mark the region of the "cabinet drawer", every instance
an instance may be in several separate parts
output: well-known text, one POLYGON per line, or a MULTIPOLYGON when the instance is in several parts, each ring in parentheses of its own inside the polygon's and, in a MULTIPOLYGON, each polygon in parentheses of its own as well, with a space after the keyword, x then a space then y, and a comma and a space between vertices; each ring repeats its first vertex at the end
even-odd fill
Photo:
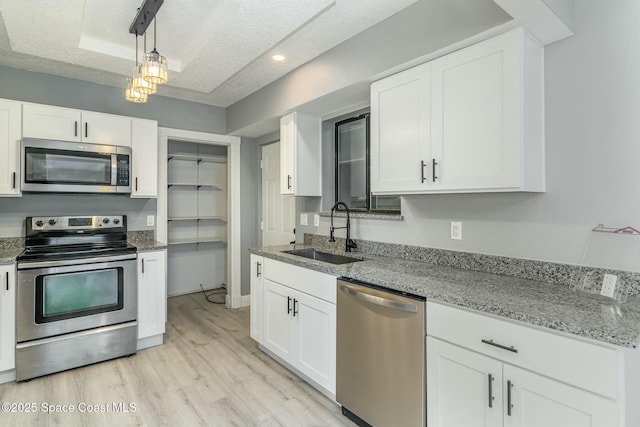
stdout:
POLYGON ((331 275, 270 259, 265 259, 263 273, 265 278, 270 280, 319 298, 334 304, 336 303, 336 277, 331 275))
POLYGON ((427 302, 427 334, 512 364, 550 377, 614 399, 618 399, 618 388, 617 381, 618 363, 617 352, 613 349, 554 334, 481 314, 436 303, 427 302), (502 348, 495 345, 507 347, 502 348))

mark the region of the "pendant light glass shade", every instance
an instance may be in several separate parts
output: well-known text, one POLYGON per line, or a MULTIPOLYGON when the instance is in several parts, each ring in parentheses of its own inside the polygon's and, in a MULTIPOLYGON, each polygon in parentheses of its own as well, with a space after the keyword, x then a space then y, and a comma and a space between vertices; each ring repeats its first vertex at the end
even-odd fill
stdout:
POLYGON ((142 74, 145 80, 154 84, 164 84, 168 81, 167 62, 166 58, 159 54, 154 47, 154 50, 146 54, 144 64, 142 68, 142 74))
POLYGON ((145 79, 142 74, 142 65, 137 65, 134 70, 133 79, 133 85, 136 91, 140 93, 149 95, 150 94, 155 94, 157 91, 157 85, 154 83, 152 83, 145 79))
POLYGON ((125 92, 125 100, 136 103, 143 103, 147 102, 148 95, 144 93, 137 91, 134 85, 134 78, 127 78, 127 88, 125 92))

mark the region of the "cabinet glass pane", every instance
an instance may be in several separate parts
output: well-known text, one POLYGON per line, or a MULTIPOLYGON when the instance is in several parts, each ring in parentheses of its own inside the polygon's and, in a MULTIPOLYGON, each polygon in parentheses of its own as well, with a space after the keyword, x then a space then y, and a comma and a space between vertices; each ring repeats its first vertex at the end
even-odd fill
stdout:
POLYGON ((342 201, 348 205, 350 209, 357 209, 366 210, 368 193, 367 184, 367 121, 365 117, 336 124, 337 152, 337 200, 342 201))
POLYGON ((369 174, 369 125, 368 114, 344 120, 336 123, 336 201, 341 201, 347 204, 350 209, 365 211, 400 211, 400 198, 396 196, 374 196, 370 195, 369 174))

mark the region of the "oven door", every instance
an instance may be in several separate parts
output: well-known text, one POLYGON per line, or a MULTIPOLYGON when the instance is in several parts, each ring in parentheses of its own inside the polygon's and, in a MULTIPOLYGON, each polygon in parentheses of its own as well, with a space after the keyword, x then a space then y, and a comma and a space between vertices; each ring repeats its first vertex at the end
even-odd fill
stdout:
POLYGON ((47 263, 33 263, 40 266, 36 268, 28 268, 28 264, 19 265, 17 295, 17 343, 136 320, 137 316, 137 290, 136 255, 131 255, 123 260, 122 255, 111 261, 108 257, 79 260, 80 264, 57 266, 41 266, 47 263))

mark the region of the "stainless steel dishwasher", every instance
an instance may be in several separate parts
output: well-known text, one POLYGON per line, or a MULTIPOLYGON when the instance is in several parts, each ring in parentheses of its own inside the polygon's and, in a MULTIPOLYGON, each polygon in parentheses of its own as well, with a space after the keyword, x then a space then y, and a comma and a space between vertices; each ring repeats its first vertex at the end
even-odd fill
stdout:
POLYGON ((337 350, 336 373, 336 399, 342 406, 343 414, 361 426, 371 425, 375 427, 400 426, 426 426, 425 328, 425 298, 391 292, 349 279, 339 278, 337 286, 337 350))

